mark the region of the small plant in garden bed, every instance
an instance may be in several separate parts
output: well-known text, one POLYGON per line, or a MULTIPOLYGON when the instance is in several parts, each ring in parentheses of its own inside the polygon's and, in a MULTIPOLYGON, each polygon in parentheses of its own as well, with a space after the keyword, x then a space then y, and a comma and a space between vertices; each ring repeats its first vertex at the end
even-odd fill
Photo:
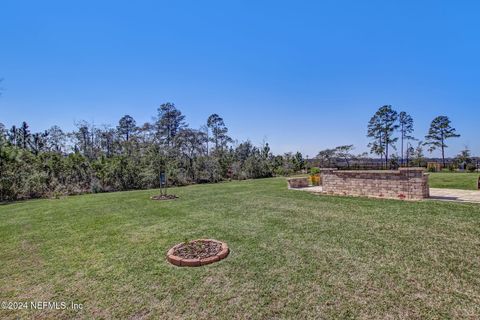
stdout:
POLYGON ((320 185, 320 168, 316 167, 312 167, 310 170, 310 174, 309 178, 311 185, 316 186, 320 185))

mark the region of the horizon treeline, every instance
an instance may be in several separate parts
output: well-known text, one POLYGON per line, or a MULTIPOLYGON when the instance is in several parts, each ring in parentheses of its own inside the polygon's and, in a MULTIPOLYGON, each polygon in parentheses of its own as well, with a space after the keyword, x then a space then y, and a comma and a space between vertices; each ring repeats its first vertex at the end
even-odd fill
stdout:
MULTIPOLYGON (((367 128, 367 137, 371 140, 367 146, 370 150, 370 154, 378 155, 383 163, 382 168, 395 168, 401 166, 426 166, 428 157, 425 156, 425 147, 430 154, 436 150, 440 151, 443 168, 447 167, 445 151, 448 147, 447 140, 460 137, 447 116, 441 115, 436 117, 431 121, 429 129, 423 140, 415 137, 414 132, 414 121, 411 115, 404 111, 397 112, 391 105, 385 105, 380 107, 370 119, 367 128), (398 149, 399 154, 395 153, 398 149)), ((337 147, 321 150, 316 157, 321 165, 338 166, 339 161, 343 162, 349 169, 352 162, 365 162, 369 157, 369 153, 365 152, 356 156, 351 152, 355 149, 353 145, 342 145, 337 147)), ((478 169, 467 145, 458 155, 454 157, 449 169, 454 170, 456 166, 462 164, 470 170, 478 169)))
MULTIPOLYGON (((435 117, 423 142, 413 136, 413 118, 404 112, 398 112, 388 105, 379 108, 369 121, 367 136, 371 139, 370 152, 379 156, 383 164, 379 166, 367 153, 353 155, 354 145, 344 145, 320 151, 314 159, 305 160, 300 152, 273 155, 267 142, 255 147, 249 140, 240 142, 231 137, 224 120, 219 114, 210 114, 201 128, 192 128, 187 124, 185 116, 173 103, 164 103, 158 107, 156 115, 152 121, 138 125, 133 117, 126 115, 119 119, 115 126, 107 125, 97 126, 85 121, 76 122, 74 131, 65 132, 58 125, 41 132, 31 132, 27 122, 7 128, 0 122, 0 201, 45 197, 55 197, 72 194, 154 188, 159 187, 160 172, 166 172, 168 184, 177 186, 198 183, 216 182, 233 179, 267 178, 277 175, 290 175, 315 165, 319 166, 357 168, 395 168, 401 165, 426 166, 425 147, 430 151, 441 149, 444 168, 446 163, 444 151, 447 147, 446 139, 459 137, 448 118, 444 116, 435 117), (400 157, 390 151, 397 149, 399 143, 400 157)), ((465 148, 455 159, 456 163, 466 163, 469 169, 477 169, 469 150, 465 148)))
POLYGON ((201 128, 189 128, 184 115, 173 103, 163 103, 157 110, 157 114, 153 121, 138 125, 133 117, 126 115, 121 118, 116 126, 103 126, 97 127, 85 121, 79 121, 72 132, 65 132, 58 125, 41 132, 32 133, 26 122, 8 129, 0 122, 0 201, 45 197, 56 197, 60 195, 154 188, 159 187, 159 176, 162 171, 166 173, 169 185, 183 185, 197 183, 216 182, 229 179, 245 179, 271 177, 275 175, 287 175, 304 169, 305 163, 301 153, 287 153, 283 155, 273 155, 267 142, 260 146, 254 146, 249 140, 239 143, 229 136, 228 128, 220 115, 212 113, 201 128))
POLYGON ((414 129, 414 121, 411 115, 404 111, 398 112, 390 105, 384 105, 377 110, 368 123, 367 137, 372 139, 368 146, 372 154, 376 154, 385 158, 385 164, 389 163, 389 151, 392 149, 397 150, 397 142, 399 142, 401 164, 412 155, 416 152, 423 153, 422 147, 427 146, 430 153, 438 149, 441 151, 442 162, 444 166, 446 165, 445 156, 445 149, 449 147, 446 143, 448 139, 461 137, 452 125, 448 117, 443 115, 435 117, 431 122, 428 133, 424 136, 424 141, 418 139, 413 135, 414 129), (417 150, 409 143, 414 141, 418 141, 417 150))

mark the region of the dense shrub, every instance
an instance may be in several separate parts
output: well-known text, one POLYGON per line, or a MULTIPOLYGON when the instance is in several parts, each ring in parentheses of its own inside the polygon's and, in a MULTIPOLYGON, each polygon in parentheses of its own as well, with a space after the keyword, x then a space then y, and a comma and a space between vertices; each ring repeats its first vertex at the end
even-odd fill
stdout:
POLYGON ((466 167, 467 171, 471 172, 475 172, 477 169, 477 165, 473 163, 468 163, 466 167))
POLYGON ((199 130, 189 128, 184 120, 185 116, 171 103, 164 103, 158 109, 158 116, 153 123, 146 123, 139 128, 132 117, 127 115, 121 118, 116 128, 106 127, 101 129, 84 121, 76 122, 77 130, 65 134, 59 127, 55 126, 41 133, 31 133, 26 122, 19 127, 13 126, 9 131, 0 123, 0 201, 44 197, 57 197, 68 194, 152 188, 159 187, 159 176, 162 171, 166 173, 168 185, 183 185, 195 183, 216 182, 228 179, 245 179, 271 177, 276 174, 290 174, 304 168, 305 164, 301 153, 273 156, 267 143, 260 147, 253 146, 249 140, 234 146, 222 118, 214 113, 208 118, 206 127, 199 130))
POLYGON ((289 155, 273 157, 269 152, 263 153, 257 148, 250 145, 241 150, 231 149, 220 155, 210 156, 203 155, 190 159, 177 153, 171 153, 166 156, 158 152, 149 151, 149 145, 129 154, 109 155, 101 154, 97 157, 89 158, 79 152, 64 154, 48 151, 35 154, 30 151, 9 145, 3 145, 0 149, 0 201, 45 197, 57 197, 70 194, 93 193, 137 189, 154 188, 159 187, 159 174, 161 169, 166 171, 169 185, 184 185, 193 183, 216 182, 229 179, 246 179, 270 177, 274 175, 287 175, 295 172, 295 164, 289 155), (236 151, 248 150, 243 154, 236 151))

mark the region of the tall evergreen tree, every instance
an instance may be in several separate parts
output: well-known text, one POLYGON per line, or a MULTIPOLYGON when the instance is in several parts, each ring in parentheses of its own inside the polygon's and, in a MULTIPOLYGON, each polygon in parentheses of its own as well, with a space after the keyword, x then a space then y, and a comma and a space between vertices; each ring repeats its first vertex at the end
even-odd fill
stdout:
POLYGON ((404 152, 404 143, 406 140, 407 144, 409 140, 415 140, 415 138, 411 135, 414 131, 413 126, 413 119, 410 115, 403 111, 401 112, 400 112, 398 117, 399 123, 399 128, 401 143, 401 163, 403 166, 405 153, 404 152))
POLYGON ((435 150, 439 148, 441 149, 442 161, 444 168, 446 164, 445 157, 445 150, 448 146, 446 144, 446 139, 460 137, 460 135, 456 133, 456 129, 452 127, 450 119, 446 116, 437 116, 431 123, 430 128, 428 134, 424 137, 426 138, 425 145, 429 146, 429 152, 433 152, 435 150))
POLYGON ((9 131, 8 134, 8 139, 11 145, 16 146, 18 146, 18 130, 16 126, 14 124, 9 131))
POLYGON ((132 116, 128 115, 124 115, 119 121, 119 125, 118 123, 117 129, 120 135, 122 135, 127 142, 129 141, 130 137, 136 129, 136 122, 132 116))
POLYGON ((225 125, 224 120, 217 114, 211 114, 207 120, 207 127, 211 130, 212 136, 210 140, 213 144, 214 142, 215 150, 222 149, 227 146, 228 143, 233 140, 227 135, 229 129, 225 125))
POLYGON ((381 156, 385 156, 385 165, 388 165, 389 153, 389 147, 395 148, 394 143, 399 139, 393 136, 394 132, 398 129, 399 125, 397 124, 398 114, 390 105, 384 105, 378 109, 378 110, 370 120, 368 126, 368 131, 367 136, 373 140, 368 146, 371 148, 371 152, 381 156))
POLYGON ((262 155, 264 159, 268 159, 271 155, 270 150, 271 152, 271 149, 268 142, 265 142, 262 149, 262 155))
POLYGON ((28 124, 24 121, 21 126, 18 130, 18 138, 20 139, 19 143, 21 148, 26 149, 28 148, 30 143, 31 135, 28 124))
POLYGON ((173 103, 168 102, 161 105, 158 109, 157 132, 160 139, 163 142, 169 147, 173 142, 173 140, 179 131, 187 126, 184 115, 182 115, 181 111, 177 109, 173 103))

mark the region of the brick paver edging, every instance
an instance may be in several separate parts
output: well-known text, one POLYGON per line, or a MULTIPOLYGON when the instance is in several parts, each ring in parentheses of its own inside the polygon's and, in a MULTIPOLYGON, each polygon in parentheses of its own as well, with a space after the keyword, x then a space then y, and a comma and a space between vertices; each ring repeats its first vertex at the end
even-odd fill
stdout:
POLYGON ((180 246, 184 244, 182 243, 178 244, 171 248, 167 253, 167 260, 172 264, 177 266, 188 267, 196 267, 210 264, 221 260, 227 257, 229 253, 229 249, 227 244, 223 242, 211 239, 198 239, 193 242, 215 242, 221 244, 221 248, 220 252, 215 255, 206 258, 196 259, 187 259, 174 255, 174 251, 180 246))

